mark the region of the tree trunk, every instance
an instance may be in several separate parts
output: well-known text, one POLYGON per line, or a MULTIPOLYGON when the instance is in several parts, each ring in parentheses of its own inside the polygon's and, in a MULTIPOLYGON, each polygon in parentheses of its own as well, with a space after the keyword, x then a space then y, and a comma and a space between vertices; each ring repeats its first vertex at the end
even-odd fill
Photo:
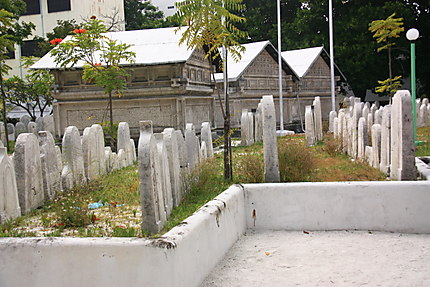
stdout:
POLYGON ((8 152, 9 150, 9 141, 7 127, 7 122, 6 103, 6 97, 3 84, 3 79, 1 71, 1 65, 0 68, 0 84, 2 100, 3 108, 3 122, 5 131, 5 135, 6 143, 4 143, 6 146, 8 152))
POLYGON ((116 146, 114 136, 113 116, 113 112, 112 97, 112 93, 110 90, 109 95, 109 111, 110 117, 109 122, 110 140, 110 144, 112 151, 116 151, 116 146))

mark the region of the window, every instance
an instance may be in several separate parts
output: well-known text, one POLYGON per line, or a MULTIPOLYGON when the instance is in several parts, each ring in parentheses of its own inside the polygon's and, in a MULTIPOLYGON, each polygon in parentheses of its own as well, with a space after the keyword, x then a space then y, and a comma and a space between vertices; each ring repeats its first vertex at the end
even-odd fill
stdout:
POLYGON ((65 11, 70 11, 71 9, 71 7, 70 0, 48 0, 48 11, 49 13, 65 11))
POLYGON ((168 6, 167 9, 174 9, 174 6, 168 6))
POLYGON ((21 47, 21 56, 29 57, 30 56, 34 56, 38 49, 38 41, 34 40, 29 40, 31 41, 24 41, 23 45, 21 47))
POLYGON ((40 5, 39 0, 24 0, 24 1, 26 4, 26 12, 22 15, 29 15, 40 14, 40 5))
POLYGON ((8 48, 8 52, 4 55, 6 55, 7 59, 15 59, 15 52, 14 50, 10 51, 8 48))

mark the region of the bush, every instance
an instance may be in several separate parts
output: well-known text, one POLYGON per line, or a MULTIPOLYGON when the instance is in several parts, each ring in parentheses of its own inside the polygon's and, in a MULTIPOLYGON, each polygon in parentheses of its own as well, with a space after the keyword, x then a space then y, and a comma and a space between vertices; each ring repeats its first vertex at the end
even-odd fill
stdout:
POLYGON ((237 180, 244 183, 259 183, 264 182, 264 159, 262 155, 253 153, 254 154, 246 154, 242 156, 238 156, 234 158, 234 173, 237 180))
POLYGON ((343 154, 343 147, 344 147, 342 139, 338 138, 335 138, 333 134, 326 134, 324 141, 324 145, 322 148, 322 150, 326 152, 331 156, 335 156, 341 154, 343 154))
POLYGON ((307 148, 303 142, 298 142, 290 139, 283 141, 279 141, 278 148, 279 167, 280 173, 281 182, 298 182, 309 181, 313 172, 315 169, 315 163, 314 156, 308 147, 307 148))

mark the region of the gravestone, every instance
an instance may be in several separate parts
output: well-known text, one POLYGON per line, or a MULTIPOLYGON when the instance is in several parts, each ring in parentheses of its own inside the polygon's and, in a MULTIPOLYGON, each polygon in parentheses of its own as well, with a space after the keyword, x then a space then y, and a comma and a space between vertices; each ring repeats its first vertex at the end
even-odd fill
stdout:
POLYGON ((351 154, 352 158, 357 158, 358 137, 358 122, 360 118, 362 115, 362 104, 361 102, 357 103, 357 101, 354 105, 352 121, 352 125, 351 130, 352 134, 351 149, 351 154))
POLYGON ((112 152, 111 147, 105 147, 105 159, 106 169, 106 173, 109 173, 113 171, 113 167, 112 152))
POLYGON ((375 111, 374 116, 374 124, 381 124, 382 122, 382 111, 383 110, 379 109, 375 111))
POLYGON ((94 144, 96 148, 96 150, 98 166, 99 175, 101 176, 106 174, 106 170, 105 151, 105 145, 104 134, 102 126, 99 124, 93 124, 90 128, 94 130, 96 141, 94 144))
POLYGON ((256 142, 262 141, 262 121, 261 106, 261 102, 260 102, 257 107, 255 115, 255 122, 254 137, 256 142))
POLYGON ((208 156, 207 153, 206 142, 202 142, 200 148, 200 161, 204 161, 207 160, 208 156))
POLYGON ((160 182, 162 190, 162 196, 164 204, 163 206, 160 206, 160 210, 164 211, 167 217, 169 216, 174 206, 172 193, 173 193, 171 181, 171 171, 169 168, 168 152, 164 140, 164 134, 154 134, 157 144, 157 148, 158 158, 160 165, 160 182))
POLYGON ((130 145, 130 133, 129 126, 127 122, 120 122, 118 126, 118 134, 117 147, 118 151, 122 149, 124 150, 126 156, 126 160, 127 166, 133 164, 133 153, 132 148, 130 145))
POLYGON ((60 176, 61 178, 61 173, 63 168, 62 155, 61 150, 59 146, 55 146, 56 155, 57 163, 58 168, 59 168, 60 176))
POLYGON ((366 147, 368 143, 368 139, 367 126, 366 121, 364 117, 359 118, 358 126, 357 149, 357 158, 363 160, 365 160, 365 147, 366 147))
POLYGON ((367 122, 369 111, 370 113, 369 109, 369 105, 368 104, 370 103, 366 103, 363 107, 362 111, 362 115, 360 116, 364 117, 364 118, 367 122))
POLYGON ((27 132, 27 128, 24 123, 20 122, 17 122, 15 126, 15 138, 17 138, 20 134, 25 133, 27 132))
POLYGON ((343 126, 345 122, 345 111, 344 109, 340 109, 339 111, 338 118, 338 126, 337 135, 335 134, 336 137, 342 141, 342 136, 343 126))
POLYGON ((21 216, 21 209, 19 203, 17 186, 15 172, 12 160, 9 157, 5 148, 0 143, 0 223, 3 223, 10 219, 12 219, 21 216))
POLYGON ((185 140, 181 130, 175 130, 175 133, 178 146, 178 153, 180 165, 181 169, 186 169, 188 168, 187 155, 187 149, 185 145, 185 140))
POLYGON ((26 129, 25 132, 30 132, 27 129, 28 125, 32 120, 30 116, 28 115, 23 115, 22 117, 21 115, 20 122, 23 123, 26 129))
POLYGON ((82 148, 84 164, 85 175, 87 180, 92 180, 96 179, 100 176, 99 165, 99 156, 97 148, 97 141, 96 130, 90 127, 85 127, 82 138, 82 148))
POLYGON ((254 136, 254 114, 252 112, 248 112, 248 145, 250 145, 254 144, 255 141, 254 136))
POLYGON ((39 143, 37 137, 31 133, 23 133, 17 138, 15 146, 14 159, 14 163, 19 201, 22 213, 24 214, 42 205, 45 199, 44 196, 43 182, 39 143))
POLYGON ((279 182, 280 180, 278 157, 277 141, 276 136, 276 127, 275 108, 273 98, 273 96, 263 96, 261 101, 262 105, 262 117, 263 139, 264 161, 264 166, 265 182, 279 182))
POLYGON ((53 200, 58 192, 62 191, 61 168, 58 164, 58 160, 56 148, 54 139, 51 133, 47 131, 39 131, 39 139, 40 155, 42 170, 43 184, 44 192, 44 196, 46 200, 53 200))
POLYGON ((380 168, 381 140, 381 125, 379 124, 374 124, 372 127, 372 153, 373 151, 372 160, 372 166, 379 169, 380 168))
POLYGON ((314 117, 315 133, 316 139, 317 141, 321 141, 323 139, 322 120, 321 102, 319 96, 316 96, 313 102, 314 110, 314 117))
POLYGON ((158 233, 164 225, 163 218, 166 218, 164 211, 160 209, 160 201, 162 201, 162 190, 159 179, 160 173, 158 154, 156 141, 153 134, 152 121, 140 121, 140 134, 138 146, 138 156, 140 187, 140 194, 142 210, 142 230, 152 233, 158 233))
POLYGON ((333 134, 335 138, 338 138, 339 136, 339 118, 337 117, 336 116, 333 120, 333 134))
POLYGON ((212 135, 210 124, 209 122, 204 122, 202 123, 201 134, 201 142, 205 142, 206 143, 207 151, 207 156, 211 158, 214 156, 213 146, 212 135))
POLYGON ((52 134, 56 133, 55 132, 55 129, 54 120, 52 115, 48 115, 48 116, 39 117, 36 119, 36 123, 37 131, 48 131, 52 134))
POLYGON ((365 149, 365 159, 369 166, 373 166, 373 151, 371 146, 366 146, 365 149))
POLYGON ((337 116, 337 115, 336 111, 330 111, 329 116, 329 132, 334 132, 334 120, 337 116))
POLYGON ((187 150, 187 159, 189 167, 192 170, 199 161, 200 146, 199 141, 195 133, 194 125, 192 123, 188 123, 187 125, 186 123, 185 138, 185 143, 187 150))
MULTIPOLYGON (((374 123, 373 122, 373 117, 372 113, 369 113, 367 119, 367 127, 368 135, 369 139, 371 139, 371 129, 374 123)), ((368 141, 370 142, 370 140, 368 141)))
MULTIPOLYGON (((182 199, 182 184, 180 168, 179 149, 178 145, 177 136, 173 128, 166 128, 163 132, 163 144, 165 145, 165 149, 167 157, 169 170, 169 179, 168 179, 171 184, 171 194, 173 207, 177 207, 182 199)), ((210 128, 208 129, 202 125, 202 135, 202 139, 206 137, 206 140, 201 142, 211 141, 211 137, 203 136, 203 133, 211 133, 210 128)))
POLYGON ((0 140, 4 143, 6 143, 6 134, 4 126, 4 123, 2 122, 0 122, 0 140))
POLYGON ((29 122, 29 124, 27 126, 27 131, 28 133, 32 133, 36 135, 37 137, 38 133, 37 126, 35 122, 29 122))
POLYGON ((15 128, 13 124, 12 123, 8 123, 7 126, 8 140, 11 141, 15 141, 15 128))
POLYGON ((135 143, 133 139, 130 139, 130 144, 132 159, 133 160, 132 163, 133 165, 136 160, 137 162, 137 158, 136 147, 135 143))
POLYGON ((316 141, 315 129, 314 118, 314 114, 312 108, 312 106, 306 106, 305 109, 305 134, 306 142, 307 146, 311 146, 315 145, 316 141))
POLYGON ((248 110, 246 109, 242 109, 241 120, 241 141, 240 145, 243 146, 247 146, 248 144, 249 138, 248 140, 249 134, 248 136, 249 130, 249 123, 248 110))
POLYGON ((412 103, 409 91, 405 90, 398 90, 392 99, 391 118, 391 157, 390 178, 394 180, 417 180, 417 173, 415 163, 415 145, 413 135, 412 110, 412 103))
POLYGON ((128 160, 126 152, 122 149, 120 149, 117 154, 118 162, 118 168, 120 169, 124 168, 128 166, 128 160))
POLYGON ((390 162, 390 152, 391 152, 390 148, 391 140, 390 141, 391 133, 391 107, 392 106, 388 105, 384 107, 383 108, 382 112, 381 133, 381 152, 380 165, 380 169, 383 173, 388 174, 389 170, 390 162))
POLYGON ((63 168, 62 172, 63 188, 69 189, 76 185, 80 185, 86 183, 86 182, 83 153, 81 138, 77 127, 73 126, 68 126, 65 130, 62 142, 63 168))

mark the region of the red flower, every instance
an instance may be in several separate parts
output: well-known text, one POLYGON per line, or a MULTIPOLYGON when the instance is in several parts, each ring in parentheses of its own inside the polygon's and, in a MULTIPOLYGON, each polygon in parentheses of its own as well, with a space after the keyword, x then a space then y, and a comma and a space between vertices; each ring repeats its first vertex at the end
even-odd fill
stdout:
POLYGON ((80 34, 79 29, 74 29, 74 33, 77 34, 79 34, 79 32, 80 34))
POLYGON ((82 34, 86 32, 86 29, 74 29, 74 33, 77 34, 82 34))
POLYGON ((103 64, 99 63, 95 63, 94 66, 101 66, 103 64))
POLYGON ((51 39, 50 43, 55 46, 56 45, 62 42, 63 39, 57 38, 56 38, 52 40, 51 39))

